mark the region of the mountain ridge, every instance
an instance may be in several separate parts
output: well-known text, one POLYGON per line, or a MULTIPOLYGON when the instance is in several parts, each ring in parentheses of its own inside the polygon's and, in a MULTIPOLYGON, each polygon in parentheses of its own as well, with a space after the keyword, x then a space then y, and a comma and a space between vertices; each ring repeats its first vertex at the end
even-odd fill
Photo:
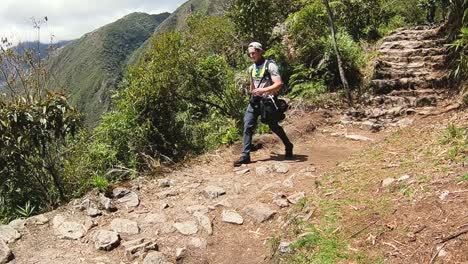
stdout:
MULTIPOLYGON (((176 9, 174 12, 159 25, 155 29, 153 35, 154 36, 170 31, 178 31, 183 29, 186 25, 186 20, 189 15, 196 12, 208 16, 218 16, 224 14, 227 8, 227 4, 232 0, 189 0, 176 9)), ((136 64, 144 55, 149 46, 149 39, 143 43, 140 48, 134 51, 130 57, 128 63, 129 66, 136 64)))
POLYGON ((151 36, 157 26, 169 16, 168 12, 155 15, 138 12, 129 14, 118 20, 85 34, 53 55, 46 61, 51 73, 51 85, 53 89, 64 90, 70 97, 70 102, 85 114, 85 124, 91 126, 98 122, 102 113, 109 109, 111 91, 115 89, 122 78, 129 55, 151 36))

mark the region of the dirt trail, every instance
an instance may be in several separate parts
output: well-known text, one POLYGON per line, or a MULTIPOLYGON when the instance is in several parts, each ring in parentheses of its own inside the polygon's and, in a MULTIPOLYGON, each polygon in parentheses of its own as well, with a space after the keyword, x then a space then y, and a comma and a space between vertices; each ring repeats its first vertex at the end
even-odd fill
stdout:
MULTIPOLYGON (((148 176, 137 180, 131 184, 140 198, 140 204, 133 209, 117 203, 118 210, 112 213, 104 211, 102 216, 92 218, 76 208, 85 198, 72 202, 67 206, 46 214, 49 222, 43 225, 28 224, 22 232, 22 239, 9 245, 15 256, 13 263, 130 263, 141 262, 141 258, 132 259, 125 256, 125 246, 120 246, 109 252, 94 249, 94 236, 97 230, 111 230, 111 220, 118 218, 128 219, 137 222, 141 231, 137 234, 131 235, 120 234, 121 244, 139 238, 156 241, 160 251, 165 255, 168 261, 175 262, 176 248, 187 248, 188 253, 182 263, 267 263, 270 256, 266 242, 269 237, 276 234, 284 223, 289 208, 280 208, 272 202, 275 194, 282 193, 287 196, 302 192, 307 195, 315 187, 314 182, 330 169, 371 143, 365 143, 329 135, 340 128, 333 126, 321 126, 315 131, 311 131, 315 124, 325 123, 325 119, 318 114, 303 114, 290 121, 287 129, 294 139, 297 161, 282 161, 282 148, 274 135, 264 135, 257 137, 257 142, 262 141, 265 147, 252 154, 253 163, 238 170, 250 170, 241 174, 233 169, 231 163, 238 155, 239 145, 205 155, 185 167, 163 176, 173 181, 170 187, 160 187, 158 181, 162 176, 155 177, 148 176), (66 220, 89 225, 91 220, 98 224, 85 233, 83 237, 77 240, 65 240, 58 237, 53 218, 58 214, 64 216, 66 220), (203 207, 212 224, 213 232, 211 236, 198 224, 198 233, 191 235, 183 235, 173 228, 175 222, 197 221, 197 218, 186 209, 191 206, 203 207), (257 222, 243 211, 245 206, 261 202, 277 212, 274 217, 262 223, 257 222), (244 223, 239 225, 223 222, 221 218, 223 210, 235 210, 243 217, 244 223), (227 193, 211 200, 203 195, 203 190, 208 186, 222 187, 227 193), (274 167, 275 164, 283 166, 287 172, 260 172, 261 168, 274 167), (150 214, 161 214, 163 219, 148 223, 146 217, 150 214), (164 209, 160 206, 165 202, 170 206, 164 209)), ((380 135, 361 130, 360 135, 368 134, 376 140, 380 135)), ((89 197, 94 201, 98 195, 91 193, 89 197)))

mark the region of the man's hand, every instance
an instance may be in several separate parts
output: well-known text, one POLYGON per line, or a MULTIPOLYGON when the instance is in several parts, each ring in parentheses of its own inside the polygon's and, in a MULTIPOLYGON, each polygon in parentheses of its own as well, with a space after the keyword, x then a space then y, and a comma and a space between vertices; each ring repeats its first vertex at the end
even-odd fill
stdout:
POLYGON ((253 90, 252 93, 253 96, 260 96, 267 91, 266 90, 265 88, 257 88, 253 90))

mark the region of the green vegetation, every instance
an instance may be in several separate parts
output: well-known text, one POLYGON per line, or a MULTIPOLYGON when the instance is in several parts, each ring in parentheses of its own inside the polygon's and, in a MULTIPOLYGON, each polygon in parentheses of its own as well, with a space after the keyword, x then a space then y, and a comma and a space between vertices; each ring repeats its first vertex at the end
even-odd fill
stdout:
POLYGON ((468 127, 457 127, 454 123, 449 123, 443 135, 441 140, 441 144, 448 145, 449 147, 447 154, 448 158, 455 160, 466 160, 468 152, 468 127))
MULTIPOLYGON (((230 0, 189 0, 178 8, 163 21, 161 23, 154 31, 153 36, 155 36, 172 31, 181 31, 187 28, 188 17, 194 13, 205 16, 222 16, 227 8, 230 0)), ((149 49, 151 42, 149 38, 136 50, 131 55, 128 62, 128 66, 134 66, 141 60, 149 49)))
MULTIPOLYGON (((0 217, 1 221, 42 211, 94 188, 105 191, 112 182, 135 178, 141 171, 158 169, 165 164, 173 164, 189 157, 238 140, 242 126, 242 119, 247 100, 243 93, 248 89, 247 68, 251 63, 245 52, 249 41, 260 41, 270 50, 265 54, 278 62, 285 86, 282 93, 290 98, 320 105, 328 91, 341 95, 340 81, 325 8, 321 0, 215 0, 190 0, 172 14, 151 15, 134 13, 88 34, 57 51, 46 62, 46 66, 32 67, 37 60, 32 51, 17 55, 11 50, 2 49, 0 60, 7 95, 0 98, 0 180, 5 183, 0 189, 0 217), (10 59, 17 60, 19 65, 30 65, 18 74, 4 63, 10 59), (76 105, 82 112, 86 127, 78 130, 81 116, 71 105, 76 105), (62 90, 70 94, 70 103, 65 96, 50 92, 62 90)), ((336 0, 330 2, 337 28, 337 40, 344 66, 344 70, 352 89, 364 88, 362 72, 372 56, 366 56, 363 48, 375 45, 376 41, 398 27, 424 23, 427 12, 418 5, 419 0, 336 0)), ((455 31, 453 47, 459 57, 455 75, 462 79, 466 74, 466 36, 465 13, 459 18, 459 7, 466 13, 466 0, 454 0, 447 4, 440 0, 437 18, 440 22, 448 13, 449 29, 455 31)), ((297 248, 311 248, 314 252, 311 261, 334 262, 349 254, 329 227, 316 226, 297 248)), ((450 127, 442 143, 451 147, 448 153, 451 159, 459 160, 466 156, 466 128, 450 127)), ((339 209, 335 203, 321 203, 331 223, 340 220, 339 209)), ((416 190, 402 187, 401 194, 411 198, 416 190)), ((268 132, 266 125, 259 125, 259 132, 268 132)), ((402 161, 403 166, 410 166, 412 161, 402 161)))
MULTIPOLYGON (((75 109, 69 105, 65 96, 50 92, 45 85, 48 79, 44 65, 38 58, 36 53, 29 50, 19 54, 1 47, 0 52, 0 72, 6 81, 6 93, 0 96, 0 180, 2 184, 0 188, 0 222, 20 216, 28 216, 34 212, 50 206, 54 206, 65 200, 70 191, 62 179, 63 165, 65 158, 65 150, 70 138, 76 131, 79 124, 79 117, 75 109)), ((1 44, 10 45, 6 39, 1 44)))
POLYGON ((154 30, 169 14, 151 15, 140 13, 132 13, 114 22, 85 35, 62 48, 50 56, 47 62, 51 77, 48 85, 55 90, 63 90, 70 95, 70 102, 84 113, 84 120, 87 125, 94 126, 98 123, 103 113, 109 109, 111 93, 118 88, 118 84, 121 80, 130 54, 144 43, 152 34, 154 30))
POLYGON ((460 177, 460 181, 467 182, 468 182, 468 173, 466 174, 465 174, 461 176, 460 177))
POLYGON ((155 159, 170 163, 182 160, 187 156, 215 148, 224 143, 232 143, 238 138, 240 125, 246 101, 234 82, 235 71, 232 67, 240 63, 238 49, 232 41, 234 37, 233 26, 226 18, 193 16, 188 21, 187 30, 178 33, 172 32, 159 35, 153 39, 149 51, 138 65, 130 68, 123 82, 123 87, 115 96, 115 109, 104 115, 100 124, 94 131, 92 137, 83 135, 77 145, 88 147, 83 156, 83 148, 76 148, 73 155, 75 162, 68 163, 67 170, 70 174, 78 174, 82 178, 89 178, 89 174, 106 177, 109 182, 130 178, 133 172, 149 168, 155 159), (131 173, 107 173, 117 168, 131 173))

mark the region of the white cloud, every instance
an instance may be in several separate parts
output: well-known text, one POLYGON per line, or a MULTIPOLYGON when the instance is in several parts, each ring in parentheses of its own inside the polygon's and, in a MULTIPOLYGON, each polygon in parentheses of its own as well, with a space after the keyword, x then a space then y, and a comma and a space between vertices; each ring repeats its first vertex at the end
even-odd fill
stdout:
POLYGON ((46 43, 50 42, 50 38, 53 34, 55 41, 64 40, 75 39, 106 24, 110 23, 132 12, 144 12, 154 14, 166 12, 172 12, 187 0, 80 0, 2 0, 0 7, 0 37, 6 37, 15 43, 22 41, 37 41, 37 29, 33 28, 32 18, 39 20, 47 16, 48 22, 41 23, 40 36, 42 42, 46 43))

